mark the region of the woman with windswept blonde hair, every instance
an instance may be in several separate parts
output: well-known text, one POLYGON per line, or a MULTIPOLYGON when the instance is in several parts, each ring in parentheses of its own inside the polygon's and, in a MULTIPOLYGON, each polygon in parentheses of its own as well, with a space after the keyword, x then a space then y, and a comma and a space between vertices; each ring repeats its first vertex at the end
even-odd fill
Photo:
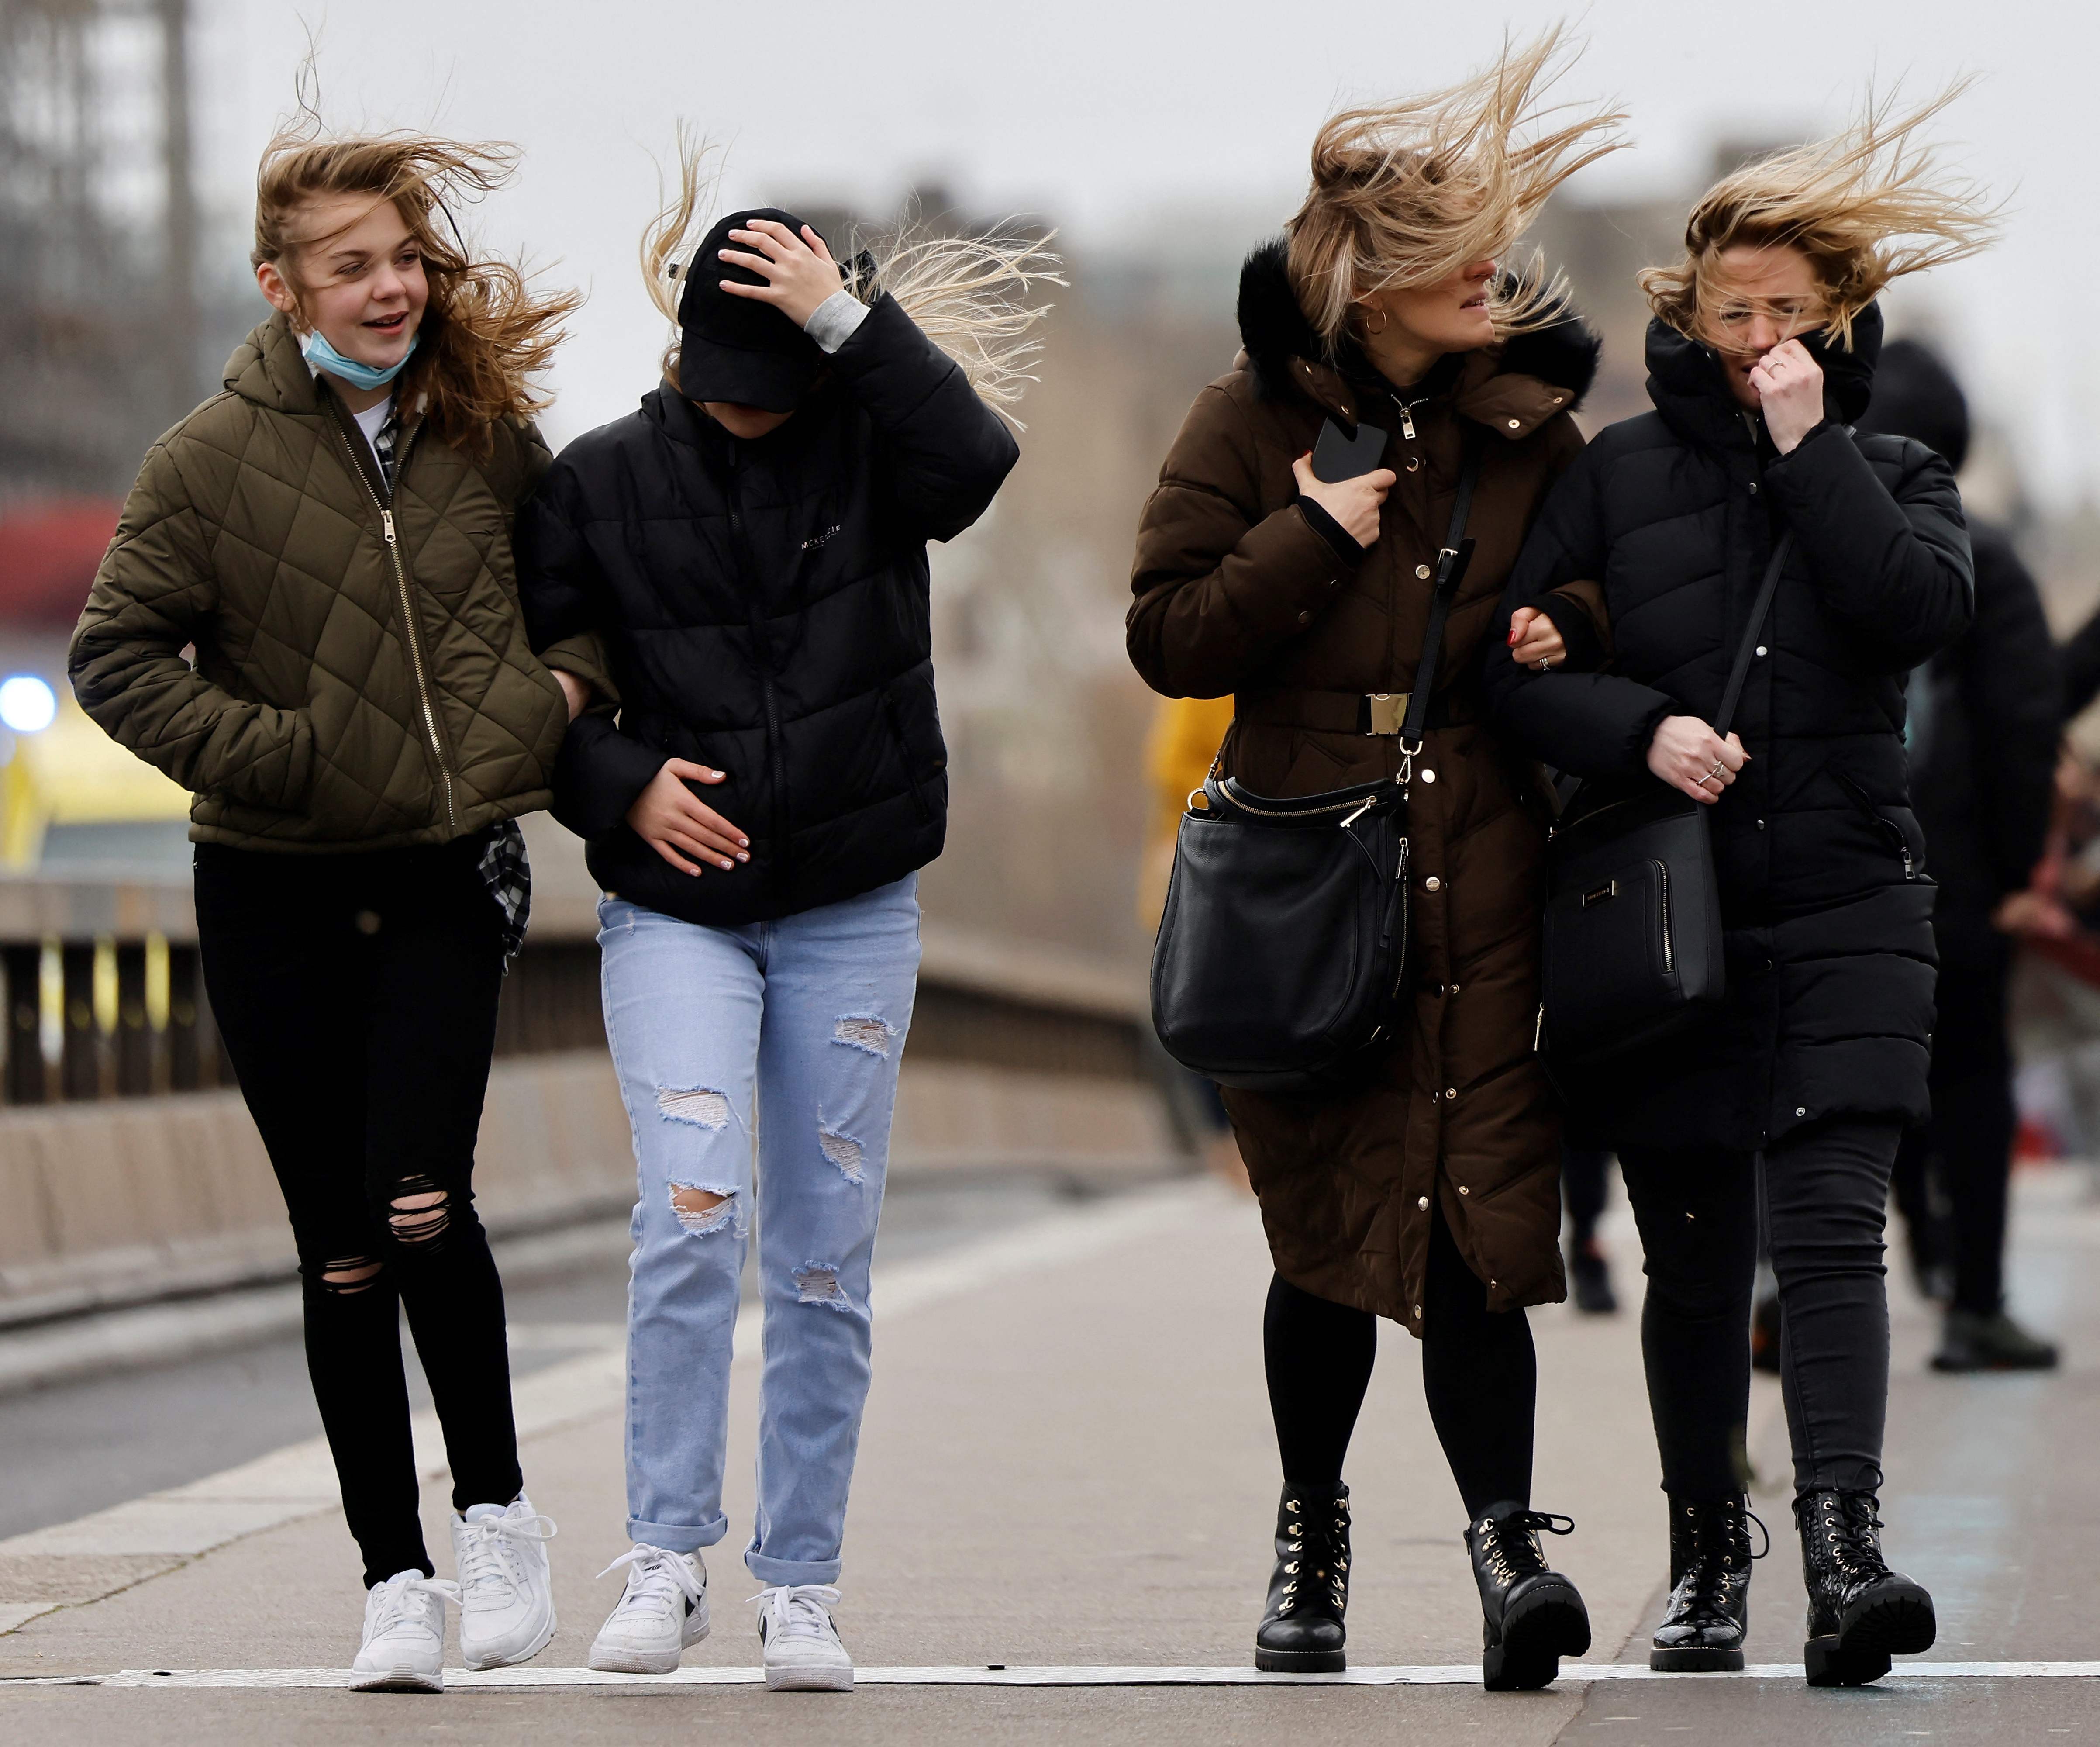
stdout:
POLYGON ((517 607, 510 521, 549 459, 531 417, 546 403, 535 384, 577 298, 533 289, 512 264, 469 249, 448 210, 508 180, 515 151, 409 134, 331 137, 303 87, 299 118, 272 140, 258 170, 253 268, 273 313, 232 354, 223 386, 149 452, 73 638, 70 672, 83 707, 116 739, 192 791, 199 946, 214 1013, 285 1196, 300 1262, 308 1364, 368 1587, 357 1687, 440 1690, 446 1600, 457 1600, 466 1666, 518 1663, 539 1652, 555 1626, 542 1519, 523 1493, 510 1401, 502 1292, 470 1181, 505 966, 524 931, 529 879, 516 816, 547 805, 562 738, 599 668, 590 639, 533 654, 517 607), (404 1307, 452 1462, 458 1584, 436 1582, 422 1534, 398 1320, 404 1307))
POLYGON ((1972 610, 1971 559, 1955 480, 1944 460, 1911 439, 1856 434, 1882 341, 1879 293, 1895 278, 1973 254, 1988 242, 1996 215, 1981 188, 1945 170, 1919 132, 1961 87, 1908 111, 1882 99, 1834 139, 1753 162, 1716 184, 1692 210, 1682 261, 1642 276, 1654 311, 1647 350, 1654 411, 1603 431, 1549 498, 1504 600, 1511 651, 1489 661, 1497 721, 1530 753, 1585 779, 1578 813, 1673 787, 1709 806, 1727 967, 1726 997, 1688 1030, 1565 1075, 1575 1123, 1618 1150, 1648 1258, 1643 1349, 1670 1507, 1671 1596, 1651 1656, 1657 1669, 1740 1668, 1751 1567, 1745 1456, 1751 1288, 1761 1215, 1778 1278, 1784 1325, 1781 1357, 1809 1604, 1806 1661, 1811 1684, 1868 1682, 1935 1640, 1932 1598, 1884 1563, 1877 1531, 1890 1350, 1882 1239, 1890 1171, 1904 1126, 1924 1119, 1935 965, 1923 845, 1906 792, 1904 677, 1966 628, 1972 610), (1711 726, 1733 670, 1744 675, 1732 733, 1711 726))
POLYGON ((1558 1117, 1532 1052, 1548 794, 1487 728, 1479 656, 1497 598, 1544 492, 1582 446, 1571 414, 1593 377, 1598 346, 1555 280, 1498 264, 1556 187, 1618 144, 1616 114, 1547 101, 1572 55, 1555 31, 1449 90, 1343 112, 1313 141, 1310 189, 1282 236, 1247 257, 1238 293, 1243 355, 1198 399, 1166 461, 1140 527, 1127 632, 1130 657, 1147 684, 1167 696, 1234 695, 1234 718, 1217 767, 1251 805, 1391 780, 1409 771, 1414 977, 1400 1029, 1359 1083, 1311 1096, 1232 1089, 1224 1097, 1275 1259, 1264 1326, 1267 1378, 1283 1472, 1273 1573, 1255 1645, 1258 1667, 1302 1672, 1343 1668, 1351 1542, 1343 1462, 1374 1363, 1378 1318, 1394 1319, 1421 1339, 1427 1405, 1456 1480, 1485 1619, 1484 1681, 1491 1688, 1540 1687, 1589 1643, 1588 1617, 1573 1585, 1545 1566, 1538 1533, 1573 1526, 1531 1508, 1535 1360, 1524 1308, 1565 1296, 1559 1250, 1558 1117), (1353 478, 1319 478, 1308 458, 1327 426, 1369 448, 1353 478), (1445 540, 1471 547, 1471 564, 1448 590, 1438 580, 1445 540), (1427 690, 1417 742, 1403 739, 1411 691, 1427 690))
POLYGON ((572 728, 556 784, 555 814, 585 838, 599 885, 606 1026, 633 1129, 638 1168, 629 1343, 628 1533, 624 1589, 589 1652, 595 1669, 665 1673, 710 1626, 702 1551, 727 1533, 721 1502, 732 1347, 748 1230, 757 1215, 766 1360, 760 1398, 758 1508, 744 1562, 760 1583, 758 1628, 769 1687, 848 1691, 854 1672, 832 1615, 871 1352, 870 1267, 919 956, 918 871, 942 849, 947 788, 930 657, 928 540, 952 538, 983 514, 1018 455, 1000 416, 1026 379, 1039 280, 1056 282, 1055 260, 1029 239, 920 237, 839 262, 815 229, 774 208, 730 214, 691 245, 707 188, 699 152, 684 147, 681 191, 644 239, 643 270, 677 335, 640 410, 569 445, 521 521, 522 594, 536 643, 602 634, 609 646, 614 689, 572 728))

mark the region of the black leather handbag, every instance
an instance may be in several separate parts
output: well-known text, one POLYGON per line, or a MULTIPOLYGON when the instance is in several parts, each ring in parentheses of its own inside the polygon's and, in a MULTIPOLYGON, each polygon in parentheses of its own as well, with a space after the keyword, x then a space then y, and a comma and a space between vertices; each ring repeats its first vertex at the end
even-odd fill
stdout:
POLYGON ((1299 798, 1262 797, 1213 770, 1179 823, 1175 860, 1150 973, 1154 1028, 1168 1053, 1186 1067, 1228 1087, 1280 1093, 1314 1092, 1357 1081, 1378 1061, 1405 1020, 1410 992, 1408 792, 1414 759, 1422 752, 1448 611, 1473 549, 1462 534, 1479 473, 1480 448, 1468 443, 1446 541, 1439 554, 1422 658, 1398 731, 1401 762, 1397 778, 1299 798))
MULTIPOLYGON (((1720 1003, 1726 993, 1723 926, 1706 805, 1644 774, 1633 792, 1586 784, 1572 800, 1550 843, 1538 1048, 1564 1088, 1567 1072, 1665 1039, 1720 1003)), ((1783 534, 1769 562, 1712 728, 1726 739, 1792 542, 1783 534)))

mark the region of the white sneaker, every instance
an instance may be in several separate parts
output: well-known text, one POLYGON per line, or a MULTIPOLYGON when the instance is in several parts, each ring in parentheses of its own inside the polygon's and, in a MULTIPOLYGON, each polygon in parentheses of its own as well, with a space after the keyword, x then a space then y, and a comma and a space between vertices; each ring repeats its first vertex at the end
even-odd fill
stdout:
POLYGON ((557 1626, 546 1543, 557 1532, 553 1521, 536 1513, 523 1493, 510 1506, 480 1505, 452 1517, 450 1524, 458 1573, 461 1658, 469 1670, 523 1663, 537 1654, 549 1641, 557 1626))
POLYGON ((664 1674, 677 1670, 684 1650, 707 1637, 710 1626, 704 1566, 699 1552, 687 1555, 638 1543, 598 1574, 601 1578, 623 1567, 629 1568, 624 1594, 593 1642, 587 1663, 594 1670, 664 1674))
POLYGON ((443 1692, 444 1603, 457 1599, 456 1585, 425 1577, 419 1569, 409 1569, 398 1573, 368 1590, 360 1648, 352 1664, 352 1691, 443 1692))
POLYGON ((766 1685, 774 1691, 853 1691, 855 1670, 828 1611, 840 1600, 840 1590, 827 1585, 769 1586, 751 1599, 758 1604, 758 1621, 766 1685))

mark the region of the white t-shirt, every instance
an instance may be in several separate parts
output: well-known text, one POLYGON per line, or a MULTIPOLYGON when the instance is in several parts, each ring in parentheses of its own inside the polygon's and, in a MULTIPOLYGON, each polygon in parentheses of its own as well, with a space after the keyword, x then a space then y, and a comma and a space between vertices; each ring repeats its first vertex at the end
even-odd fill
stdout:
POLYGON ((354 413, 353 417, 377 457, 377 439, 391 410, 393 397, 390 395, 387 398, 368 409, 354 413))

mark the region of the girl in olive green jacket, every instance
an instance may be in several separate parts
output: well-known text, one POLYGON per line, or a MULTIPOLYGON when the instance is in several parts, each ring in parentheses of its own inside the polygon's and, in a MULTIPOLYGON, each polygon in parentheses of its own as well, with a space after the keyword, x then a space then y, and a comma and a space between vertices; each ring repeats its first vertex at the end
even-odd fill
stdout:
POLYGON ((599 670, 588 645, 531 654, 518 615, 510 538, 514 509, 547 465, 530 375, 547 362, 574 298, 533 294, 507 263, 469 259, 433 228, 444 195, 481 192, 506 179, 510 152, 404 135, 328 140, 307 126, 273 141, 259 174, 254 270, 274 313, 233 354, 224 386, 150 450, 73 638, 69 670, 82 705, 117 739, 192 790, 200 946, 210 1001, 285 1194, 301 1262, 309 1365, 368 1590, 357 1686, 440 1687, 446 1599, 461 1603, 461 1652, 470 1668, 532 1657, 554 1629, 544 1542, 553 1529, 524 1498, 514 1440, 501 1289, 470 1186, 503 969, 525 926, 529 881, 517 815, 545 805, 557 749, 599 670), (453 1467, 457 1585, 438 1585, 422 1538, 398 1317, 404 1304, 453 1467))

